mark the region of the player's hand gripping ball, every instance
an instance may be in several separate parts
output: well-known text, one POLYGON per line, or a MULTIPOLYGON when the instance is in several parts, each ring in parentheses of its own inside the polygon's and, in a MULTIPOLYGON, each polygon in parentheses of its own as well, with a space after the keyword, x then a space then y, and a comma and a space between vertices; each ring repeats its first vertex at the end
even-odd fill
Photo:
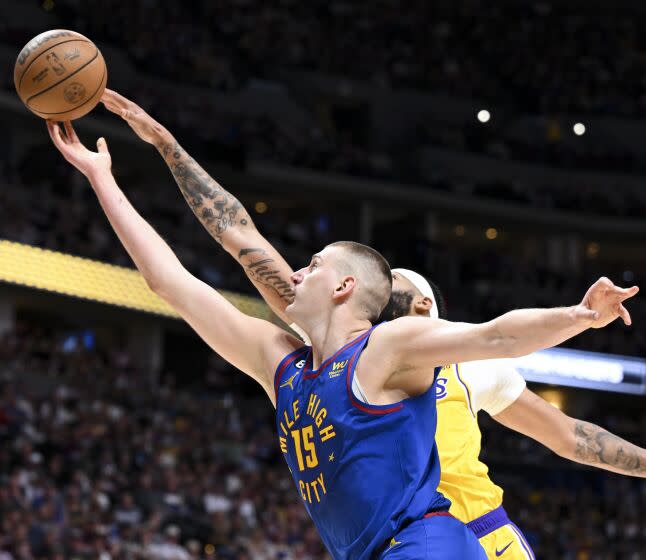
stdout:
POLYGON ((58 121, 67 121, 77 119, 89 113, 99 102, 107 83, 107 69, 102 54, 90 40, 77 32, 65 30, 50 30, 35 37, 23 48, 17 58, 14 70, 14 83, 20 99, 34 113, 43 118, 58 121))

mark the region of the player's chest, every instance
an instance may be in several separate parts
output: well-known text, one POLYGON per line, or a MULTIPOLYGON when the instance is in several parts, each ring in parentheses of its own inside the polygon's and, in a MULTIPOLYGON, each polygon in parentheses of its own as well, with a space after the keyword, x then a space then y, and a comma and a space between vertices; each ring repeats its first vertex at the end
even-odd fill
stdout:
POLYGON ((305 369, 296 372, 289 377, 280 386, 280 391, 277 408, 277 419, 279 432, 284 435, 288 430, 299 429, 309 426, 323 430, 333 419, 343 416, 345 405, 346 378, 342 375, 343 363, 340 367, 332 368, 336 363, 316 373, 309 372, 305 369))
POLYGON ((331 481, 337 465, 341 459, 346 426, 343 420, 343 400, 339 394, 344 388, 340 386, 335 387, 327 373, 322 371, 316 378, 306 379, 304 374, 289 392, 281 395, 277 409, 277 429, 280 449, 298 486, 302 498, 308 504, 320 503, 329 490, 331 481))

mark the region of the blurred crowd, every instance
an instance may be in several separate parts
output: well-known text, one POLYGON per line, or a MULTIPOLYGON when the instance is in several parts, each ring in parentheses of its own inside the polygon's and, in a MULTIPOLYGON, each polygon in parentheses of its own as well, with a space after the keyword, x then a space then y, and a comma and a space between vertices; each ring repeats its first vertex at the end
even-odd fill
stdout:
MULTIPOLYGON (((411 143, 420 146, 432 146, 462 153, 476 154, 504 162, 521 162, 573 170, 573 169, 590 172, 601 171, 611 174, 645 174, 646 164, 643 157, 629 151, 619 142, 610 142, 603 144, 581 137, 572 142, 572 134, 563 121, 556 118, 545 118, 532 122, 531 130, 524 134, 514 132, 508 122, 491 122, 482 123, 473 118, 460 125, 441 123, 427 118, 417 126, 416 135, 411 138, 411 143)), ((566 188, 566 193, 577 194, 583 184, 566 188)), ((554 207, 568 209, 567 205, 561 203, 557 194, 554 207)), ((624 211, 612 209, 612 214, 629 216, 624 211)), ((585 192, 578 194, 585 205, 585 192)), ((606 191, 611 189, 613 185, 606 185, 606 191)))
POLYGON ((250 76, 273 78, 279 68, 290 68, 364 80, 373 85, 440 91, 463 97, 478 97, 540 113, 591 112, 625 115, 643 115, 646 108, 644 45, 640 32, 640 12, 617 14, 608 19, 602 11, 549 2, 528 1, 487 3, 480 0, 465 0, 431 5, 421 0, 407 3, 405 11, 397 0, 381 0, 369 3, 337 1, 305 3, 289 0, 268 4, 252 0, 203 1, 194 3, 189 11, 179 4, 154 5, 144 0, 126 4, 113 0, 103 0, 98 10, 73 1, 59 2, 62 16, 69 16, 76 29, 91 36, 103 35, 126 50, 141 69, 176 80, 191 80, 214 89, 234 90, 250 76), (208 23, 196 29, 195 23, 208 23))
POLYGON ((0 346, 0 557, 4 560, 66 559, 235 560, 314 560, 324 557, 322 546, 297 495, 276 444, 272 408, 258 393, 246 398, 237 373, 220 360, 213 360, 200 387, 177 392, 172 377, 159 384, 131 366, 129 354, 116 350, 107 353, 64 345, 63 335, 23 325, 3 337, 0 346))
MULTIPOLYGON (((168 371, 158 380, 132 366, 132 357, 117 344, 70 345, 64 330, 22 322, 0 339, 0 559, 5 560, 228 560, 321 560, 328 558, 298 496, 275 441, 273 410, 260 390, 214 355, 205 372, 189 384, 168 371)), ((540 559, 548 560, 643 560, 646 547, 646 486, 640 481, 594 471, 560 460, 542 447, 484 418, 484 459, 493 466, 493 479, 505 486, 505 508, 525 532, 540 559)), ((639 418, 623 417, 622 423, 601 414, 599 422, 634 441, 640 432, 639 418)))
MULTIPOLYGON (((562 141, 566 133, 558 130, 559 117, 575 113, 639 117, 646 111, 646 66, 639 24, 644 14, 614 14, 610 19, 593 9, 575 8, 559 2, 505 1, 492 6, 480 0, 462 0, 432 7, 420 0, 409 2, 405 10, 394 0, 366 3, 337 1, 301 3, 289 0, 268 4, 252 0, 194 1, 189 11, 180 3, 153 4, 144 0, 126 3, 106 0, 91 5, 73 0, 51 2, 52 26, 72 28, 102 43, 121 48, 142 79, 123 86, 126 92, 180 136, 199 138, 199 151, 241 166, 252 157, 290 165, 361 176, 428 183, 413 156, 430 135, 410 129, 403 144, 376 147, 369 107, 334 105, 322 93, 302 92, 294 75, 314 74, 340 80, 347 78, 372 87, 399 90, 411 88, 504 108, 508 120, 526 114, 546 116, 545 130, 518 140, 498 130, 482 145, 469 130, 464 139, 448 141, 450 148, 564 167, 623 172, 645 172, 643 159, 609 139, 600 145, 582 144, 575 148, 562 141), (225 109, 209 98, 209 92, 242 93, 250 84, 260 82, 285 89, 310 121, 306 127, 256 113, 225 109), (204 95, 180 95, 145 78, 198 86, 204 95)), ((27 20, 0 22, 4 43, 19 48, 35 32, 27 20)), ((2 82, 8 90, 14 89, 9 71, 2 82)), ((429 138, 437 143, 438 130, 432 130, 429 138)), ((422 129, 430 127, 421 114, 422 129)), ((443 125, 439 134, 448 135, 443 125)))

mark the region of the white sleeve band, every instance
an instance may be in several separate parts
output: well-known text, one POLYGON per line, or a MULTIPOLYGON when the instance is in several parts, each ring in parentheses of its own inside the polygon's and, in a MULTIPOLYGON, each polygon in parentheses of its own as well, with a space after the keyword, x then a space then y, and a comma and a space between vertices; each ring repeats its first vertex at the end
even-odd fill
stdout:
POLYGON ((492 416, 499 413, 516 401, 526 386, 525 380, 514 367, 512 360, 486 360, 482 361, 467 362, 458 366, 460 374, 472 392, 472 403, 476 411, 483 410, 492 416))
POLYGON ((306 345, 311 346, 311 342, 309 338, 305 332, 297 325, 297 324, 293 323, 288 326, 305 342, 306 345))

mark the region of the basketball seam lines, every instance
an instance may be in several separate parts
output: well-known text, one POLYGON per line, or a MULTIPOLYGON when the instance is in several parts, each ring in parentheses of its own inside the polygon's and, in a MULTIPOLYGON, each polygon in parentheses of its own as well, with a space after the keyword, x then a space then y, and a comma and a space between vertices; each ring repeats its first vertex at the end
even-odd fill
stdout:
POLYGON ((90 101, 94 97, 101 87, 106 76, 107 69, 104 65, 104 70, 101 79, 97 88, 84 102, 77 106, 73 108, 66 111, 56 112, 50 112, 38 111, 38 113, 49 115, 56 115, 69 112, 70 111, 75 110, 81 107, 90 101))
POLYGON ((61 42, 51 46, 42 52, 37 55, 27 66, 20 77, 17 87, 19 90, 21 86, 23 78, 33 63, 50 50, 62 44, 76 41, 87 42, 89 41, 78 38, 74 39, 70 39, 65 41, 61 41, 61 42))
POLYGON ((79 72, 94 61, 99 56, 99 51, 97 47, 94 57, 87 62, 82 66, 64 78, 55 83, 51 85, 47 88, 40 92, 32 96, 25 101, 25 104, 28 105, 31 100, 45 93, 58 85, 59 85, 79 72))

